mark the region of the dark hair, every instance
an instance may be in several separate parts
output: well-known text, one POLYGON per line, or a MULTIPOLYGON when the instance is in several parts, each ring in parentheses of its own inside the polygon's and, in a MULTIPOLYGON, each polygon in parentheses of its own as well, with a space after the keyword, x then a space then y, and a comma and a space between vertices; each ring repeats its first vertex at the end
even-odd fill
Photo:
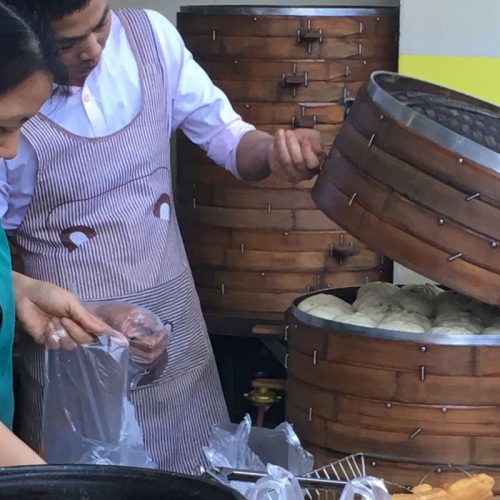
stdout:
POLYGON ((33 74, 39 71, 47 71, 46 61, 39 40, 33 31, 25 21, 16 13, 0 2, 0 95, 5 94, 22 83, 33 74))
POLYGON ((90 0, 11 0, 14 4, 19 3, 27 4, 32 11, 41 13, 52 20, 58 20, 68 15, 83 9, 90 3, 90 0))
MULTIPOLYGON (((49 6, 54 6, 58 3, 54 0, 50 1, 38 0, 0 0, 0 2, 17 13, 31 32, 35 40, 38 39, 38 44, 40 53, 38 57, 39 63, 42 67, 37 69, 43 69, 50 73, 58 84, 57 93, 67 94, 67 87, 69 79, 67 70, 61 58, 59 49, 49 15, 45 8, 45 3, 49 6)), ((78 3, 75 0, 71 1, 67 1, 61 0, 59 4, 65 5, 78 3)), ((3 30, 0 25, 0 40, 2 40, 3 30)), ((79 4, 87 3, 89 0, 84 1, 80 0, 79 4)), ((59 10, 62 11, 61 5, 59 5, 59 10)), ((0 55, 2 52, 2 47, 0 47, 0 55)))

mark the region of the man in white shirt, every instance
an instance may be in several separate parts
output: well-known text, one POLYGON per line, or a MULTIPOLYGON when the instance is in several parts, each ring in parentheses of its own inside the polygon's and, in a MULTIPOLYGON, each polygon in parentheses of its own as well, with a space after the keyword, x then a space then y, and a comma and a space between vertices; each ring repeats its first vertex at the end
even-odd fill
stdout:
MULTIPOLYGON (((6 229, 13 231, 28 275, 74 289, 86 301, 120 300, 149 308, 172 328, 167 351, 154 339, 130 339, 133 358, 142 360, 140 376, 135 380, 131 395, 150 453, 160 468, 191 474, 202 461, 201 447, 206 444, 211 425, 228 419, 208 337, 177 224, 171 182, 169 138, 179 128, 206 151, 209 157, 238 177, 256 181, 275 174, 296 181, 311 177, 320 164, 321 146, 319 134, 310 130, 280 131, 273 137, 242 121, 223 94, 194 61, 174 27, 160 15, 151 11, 111 11, 106 0, 10 0, 12 4, 35 10, 50 19, 68 75, 69 97, 56 94, 24 129, 19 157, 2 165, 0 183, 0 211, 6 229)), ((22 436, 34 449, 40 449, 40 425, 43 382, 43 352, 32 343, 23 342, 25 371, 21 396, 22 436)))

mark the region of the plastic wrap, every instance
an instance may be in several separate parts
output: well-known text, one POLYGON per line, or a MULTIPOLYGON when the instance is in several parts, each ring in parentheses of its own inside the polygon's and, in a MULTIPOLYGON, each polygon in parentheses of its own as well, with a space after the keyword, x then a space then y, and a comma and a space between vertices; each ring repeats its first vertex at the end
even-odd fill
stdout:
POLYGON ((144 447, 142 431, 139 426, 133 406, 128 399, 129 384, 128 379, 129 353, 128 349, 118 345, 106 337, 99 337, 93 345, 77 346, 75 350, 46 351, 46 375, 42 440, 43 455, 49 464, 85 464, 122 465, 142 467, 155 467, 144 447))

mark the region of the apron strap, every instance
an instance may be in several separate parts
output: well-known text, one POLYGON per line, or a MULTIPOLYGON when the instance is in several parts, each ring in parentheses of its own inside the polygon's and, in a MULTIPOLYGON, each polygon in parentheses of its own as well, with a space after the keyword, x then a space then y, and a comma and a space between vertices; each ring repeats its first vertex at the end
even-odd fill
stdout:
POLYGON ((161 65, 161 60, 158 53, 156 38, 147 14, 144 10, 126 8, 124 9, 119 9, 116 13, 119 17, 125 28, 130 42, 143 65, 161 65))

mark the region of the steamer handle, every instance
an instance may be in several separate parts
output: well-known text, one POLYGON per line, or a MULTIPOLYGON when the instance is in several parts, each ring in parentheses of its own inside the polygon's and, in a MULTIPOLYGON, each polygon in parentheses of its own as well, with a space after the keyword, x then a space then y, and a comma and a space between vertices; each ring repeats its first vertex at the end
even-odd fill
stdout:
MULTIPOLYGON (((315 115, 308 115, 298 116, 294 115, 291 119, 291 126, 293 129, 300 128, 309 128, 314 129, 318 123, 317 116, 315 115)), ((344 107, 344 116, 343 121, 345 121, 348 115, 353 104, 355 99, 352 97, 346 95, 338 99, 330 101, 326 104, 338 103, 340 106, 344 107)), ((347 94, 347 90, 345 93, 347 94)))
POLYGON ((347 117, 354 103, 355 99, 356 98, 350 97, 346 97, 345 99, 344 97, 342 104, 344 107, 344 121, 348 120, 347 119, 347 117))

